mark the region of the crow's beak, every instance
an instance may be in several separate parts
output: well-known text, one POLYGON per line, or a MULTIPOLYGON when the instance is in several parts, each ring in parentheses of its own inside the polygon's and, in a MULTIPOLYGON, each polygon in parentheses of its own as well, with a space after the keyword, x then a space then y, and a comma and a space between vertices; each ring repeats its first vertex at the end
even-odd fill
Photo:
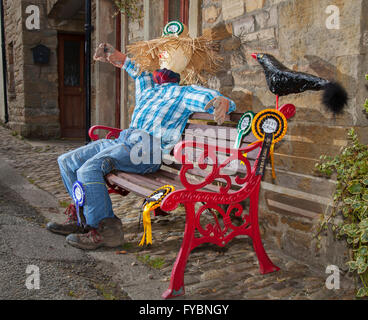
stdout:
POLYGON ((252 53, 251 56, 255 59, 257 60, 257 53, 252 53))

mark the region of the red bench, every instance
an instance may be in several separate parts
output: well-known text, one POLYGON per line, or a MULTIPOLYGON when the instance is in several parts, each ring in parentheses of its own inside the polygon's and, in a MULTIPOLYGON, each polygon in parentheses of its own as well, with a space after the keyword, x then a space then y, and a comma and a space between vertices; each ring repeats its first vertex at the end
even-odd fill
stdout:
MULTIPOLYGON (((161 204, 161 208, 155 209, 155 214, 174 210, 180 203, 185 205, 186 219, 183 241, 172 270, 169 288, 163 294, 163 298, 170 298, 184 294, 184 273, 188 257, 191 251, 200 244, 208 242, 223 247, 237 235, 246 235, 250 237, 259 262, 260 273, 265 274, 279 270, 268 257, 263 247, 260 235, 258 220, 258 201, 260 185, 262 176, 255 173, 262 142, 256 140, 252 133, 245 137, 239 149, 232 149, 237 135, 236 125, 242 114, 234 113, 228 115, 224 126, 218 126, 212 121, 212 116, 206 113, 194 113, 184 132, 182 142, 177 144, 172 155, 165 157, 171 164, 164 163, 159 171, 145 175, 126 173, 118 171, 110 173, 105 177, 110 193, 117 193, 124 195, 132 192, 145 198, 156 189, 167 184, 173 185, 176 189, 166 197, 161 204), (200 220, 201 215, 206 211, 212 213, 214 222, 202 227, 200 220), (233 224, 234 217, 238 217, 242 223, 233 224), (244 205, 245 199, 249 199, 249 207, 244 205), (235 167, 240 162, 244 163, 235 167)), ((93 141, 98 139, 97 130, 108 130, 106 138, 117 138, 122 129, 111 128, 103 126, 95 126, 90 129, 90 136, 93 141)), ((294 115, 292 109, 286 105, 279 109, 288 118, 294 115)))

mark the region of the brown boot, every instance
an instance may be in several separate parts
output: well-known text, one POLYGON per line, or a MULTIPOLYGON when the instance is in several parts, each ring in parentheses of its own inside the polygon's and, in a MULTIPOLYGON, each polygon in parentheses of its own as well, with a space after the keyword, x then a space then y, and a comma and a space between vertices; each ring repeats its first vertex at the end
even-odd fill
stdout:
POLYGON ((68 216, 67 220, 63 223, 62 224, 54 222, 51 222, 47 223, 46 228, 50 231, 54 233, 65 235, 68 235, 72 233, 84 233, 89 231, 78 225, 78 222, 76 210, 74 204, 70 204, 64 213, 68 216))
POLYGON ((91 250, 96 249, 103 246, 108 247, 116 247, 122 245, 124 242, 124 235, 121 220, 116 217, 112 218, 106 218, 100 221, 97 229, 91 228, 89 232, 85 234, 71 234, 66 237, 67 243, 75 247, 86 250, 91 250))

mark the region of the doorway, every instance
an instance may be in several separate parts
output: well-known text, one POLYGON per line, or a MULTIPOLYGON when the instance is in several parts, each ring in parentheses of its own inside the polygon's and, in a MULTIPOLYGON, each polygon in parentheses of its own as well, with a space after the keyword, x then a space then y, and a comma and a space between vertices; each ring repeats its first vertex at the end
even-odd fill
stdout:
POLYGON ((66 138, 83 138, 85 134, 86 123, 85 116, 85 96, 84 73, 84 35, 67 34, 59 33, 58 36, 58 67, 59 89, 59 99, 60 119, 61 137, 66 138))

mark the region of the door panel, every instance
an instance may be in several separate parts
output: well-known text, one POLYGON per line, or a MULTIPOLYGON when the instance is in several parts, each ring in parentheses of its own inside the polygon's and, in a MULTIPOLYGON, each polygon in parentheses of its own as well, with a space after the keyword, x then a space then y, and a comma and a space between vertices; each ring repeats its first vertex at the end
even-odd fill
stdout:
POLYGON ((62 34, 58 34, 58 50, 59 96, 60 119, 61 131, 61 136, 67 138, 82 138, 85 133, 85 101, 84 70, 84 36, 80 35, 62 34))

